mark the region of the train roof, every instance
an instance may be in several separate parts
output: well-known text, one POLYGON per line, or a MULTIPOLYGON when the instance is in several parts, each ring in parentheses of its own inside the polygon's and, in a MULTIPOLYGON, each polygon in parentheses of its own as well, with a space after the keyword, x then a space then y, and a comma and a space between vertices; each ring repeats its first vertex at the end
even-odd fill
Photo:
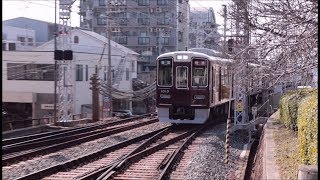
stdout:
POLYGON ((160 58, 169 57, 167 56, 172 57, 173 57, 177 55, 177 54, 186 55, 190 55, 194 57, 200 57, 209 59, 211 61, 226 63, 231 63, 234 61, 231 59, 227 59, 219 57, 211 56, 208 55, 204 53, 191 51, 176 51, 174 52, 170 52, 162 54, 160 56, 159 55, 157 59, 160 58))
MULTIPOLYGON (((167 57, 174 57, 178 54, 185 55, 189 55, 195 57, 207 58, 208 59, 211 61, 221 64, 231 64, 235 61, 232 59, 222 58, 220 57, 210 56, 204 53, 191 51, 173 51, 175 52, 170 52, 162 54, 161 55, 157 57, 157 59, 167 57)), ((258 64, 250 63, 247 64, 251 67, 265 67, 258 64)))

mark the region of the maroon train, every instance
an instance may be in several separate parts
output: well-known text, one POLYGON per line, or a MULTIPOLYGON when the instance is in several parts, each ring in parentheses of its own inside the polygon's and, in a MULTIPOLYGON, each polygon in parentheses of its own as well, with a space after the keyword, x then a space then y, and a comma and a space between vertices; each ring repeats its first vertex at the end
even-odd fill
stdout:
POLYGON ((203 53, 188 51, 177 51, 160 55, 156 60, 157 66, 157 77, 156 100, 157 112, 160 122, 180 123, 189 124, 204 124, 209 118, 211 116, 218 112, 227 112, 229 99, 233 100, 233 98, 230 94, 230 87, 232 90, 233 78, 229 67, 232 62, 231 60, 209 56, 203 53))

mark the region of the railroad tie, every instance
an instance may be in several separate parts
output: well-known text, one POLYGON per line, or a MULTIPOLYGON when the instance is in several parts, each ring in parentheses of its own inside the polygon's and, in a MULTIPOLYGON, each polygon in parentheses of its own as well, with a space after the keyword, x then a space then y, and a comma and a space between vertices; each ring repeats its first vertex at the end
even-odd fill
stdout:
POLYGON ((228 164, 229 158, 229 153, 230 137, 229 133, 231 122, 230 118, 228 118, 227 121, 227 125, 226 136, 225 151, 226 154, 225 155, 224 163, 227 164, 228 164))

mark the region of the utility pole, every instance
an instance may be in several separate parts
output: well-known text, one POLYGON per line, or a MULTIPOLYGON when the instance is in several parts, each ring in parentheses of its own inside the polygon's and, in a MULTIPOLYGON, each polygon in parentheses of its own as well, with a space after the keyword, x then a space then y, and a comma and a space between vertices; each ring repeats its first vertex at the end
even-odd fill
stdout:
POLYGON ((58 54, 58 51, 62 52, 62 58, 56 58, 60 60, 57 62, 58 68, 57 88, 59 96, 58 97, 58 105, 59 111, 58 118, 59 116, 59 121, 64 122, 68 121, 72 119, 73 107, 73 94, 74 94, 73 90, 72 71, 73 59, 71 47, 71 7, 75 0, 59 0, 59 18, 61 25, 59 25, 59 34, 58 41, 56 44, 59 50, 55 51, 55 54, 58 54))
POLYGON ((226 30, 227 16, 227 10, 226 5, 222 5, 223 7, 224 17, 223 15, 224 19, 224 41, 223 50, 223 54, 226 55, 226 30))
POLYGON ((159 57, 161 54, 162 44, 161 39, 162 41, 162 29, 159 29, 159 47, 158 45, 159 51, 159 57))
MULTIPOLYGON (((53 122, 55 126, 56 125, 57 119, 57 73, 58 75, 57 70, 57 62, 58 61, 54 60, 54 90, 54 118, 53 122)), ((54 51, 58 50, 57 49, 57 37, 58 33, 57 22, 56 23, 57 17, 56 19, 57 13, 57 0, 55 0, 55 23, 54 44, 54 51)))
POLYGON ((111 7, 115 1, 109 0, 109 3, 107 5, 107 23, 108 45, 108 68, 107 83, 109 86, 110 87, 109 106, 110 111, 109 112, 109 117, 112 117, 112 80, 111 63, 111 26, 111 7))
POLYGON ((89 88, 92 90, 92 120, 95 122, 99 121, 100 117, 99 119, 99 88, 98 81, 99 79, 97 74, 95 74, 97 73, 93 74, 91 78, 89 79, 93 82, 89 83, 93 86, 89 88))

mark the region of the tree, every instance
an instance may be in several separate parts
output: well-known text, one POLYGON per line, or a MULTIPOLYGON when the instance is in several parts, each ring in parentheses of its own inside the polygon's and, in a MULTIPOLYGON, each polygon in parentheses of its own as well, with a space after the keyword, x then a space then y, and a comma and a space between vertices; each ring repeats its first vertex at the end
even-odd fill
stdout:
MULTIPOLYGON (((236 73, 240 75, 238 80, 241 85, 247 85, 258 80, 262 80, 267 83, 265 85, 269 87, 278 82, 292 80, 297 80, 297 77, 309 77, 312 70, 318 68, 318 18, 318 1, 312 0, 234 0, 232 4, 229 4, 228 11, 230 17, 235 20, 233 23, 238 26, 245 38, 242 39, 243 45, 234 57, 237 66, 234 69, 236 73), (262 68, 248 68, 248 63, 255 63, 264 67, 262 68)), ((300 83, 304 83, 308 85, 308 79, 299 79, 300 83)), ((261 88, 261 84, 256 84, 257 88, 261 88)))

